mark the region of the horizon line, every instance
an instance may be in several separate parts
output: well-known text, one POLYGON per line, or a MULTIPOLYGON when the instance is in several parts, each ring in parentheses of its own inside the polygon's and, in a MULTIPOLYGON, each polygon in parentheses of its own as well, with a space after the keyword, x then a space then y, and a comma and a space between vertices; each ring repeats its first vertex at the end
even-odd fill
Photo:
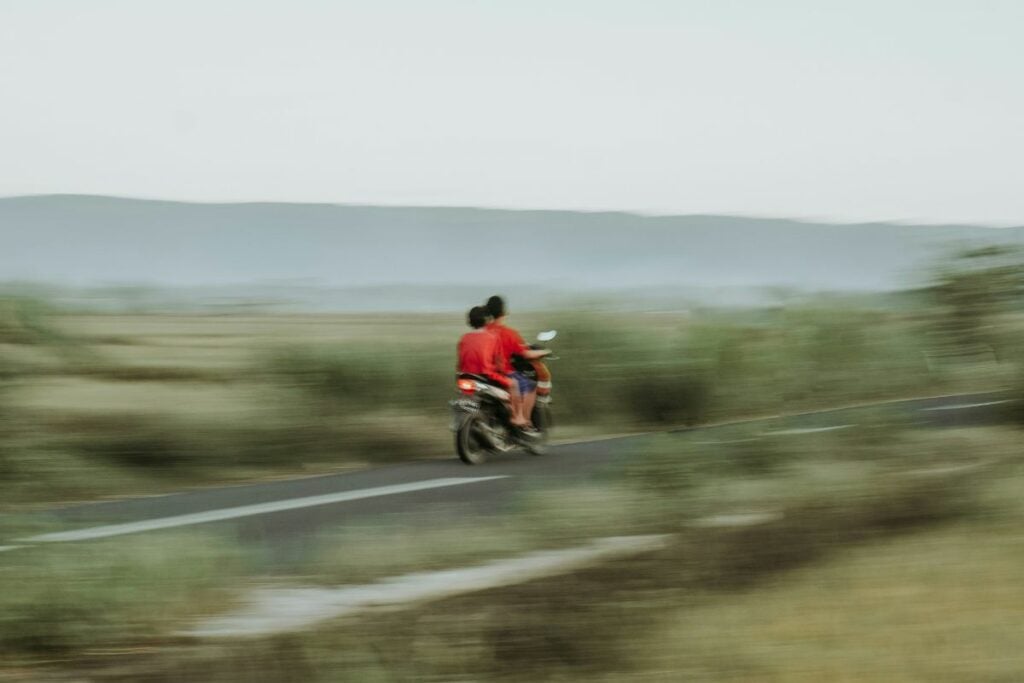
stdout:
POLYGON ((874 220, 848 220, 831 218, 781 216, 735 213, 668 213, 630 209, 600 209, 463 205, 457 204, 405 204, 322 201, 262 200, 204 200, 65 192, 49 192, 28 194, 0 195, 0 201, 28 199, 69 198, 103 199, 138 202, 181 204, 203 206, 257 206, 261 205, 316 206, 352 208, 428 210, 462 210, 531 213, 566 213, 586 215, 617 215, 651 219, 690 218, 732 218, 770 222, 783 222, 803 224, 847 227, 888 225, 903 227, 973 227, 998 230, 1024 228, 1024 223, 958 222, 894 218, 874 220))

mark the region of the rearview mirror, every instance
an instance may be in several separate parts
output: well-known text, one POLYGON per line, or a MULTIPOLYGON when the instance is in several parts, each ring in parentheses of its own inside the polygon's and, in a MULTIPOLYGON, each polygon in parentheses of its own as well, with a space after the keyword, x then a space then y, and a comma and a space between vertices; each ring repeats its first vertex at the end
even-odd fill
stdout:
POLYGON ((547 342, 553 340, 557 335, 557 330, 550 330, 541 332, 537 336, 537 340, 543 342, 547 342))

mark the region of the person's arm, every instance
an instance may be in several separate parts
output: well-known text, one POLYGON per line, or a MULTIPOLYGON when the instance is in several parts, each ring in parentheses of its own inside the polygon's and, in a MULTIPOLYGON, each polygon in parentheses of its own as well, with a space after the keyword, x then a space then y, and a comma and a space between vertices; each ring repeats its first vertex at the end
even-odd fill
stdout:
POLYGON ((513 331, 515 335, 515 342, 517 346, 516 354, 526 359, 531 360, 541 358, 551 353, 551 351, 547 349, 531 349, 525 342, 521 336, 517 331, 513 331))

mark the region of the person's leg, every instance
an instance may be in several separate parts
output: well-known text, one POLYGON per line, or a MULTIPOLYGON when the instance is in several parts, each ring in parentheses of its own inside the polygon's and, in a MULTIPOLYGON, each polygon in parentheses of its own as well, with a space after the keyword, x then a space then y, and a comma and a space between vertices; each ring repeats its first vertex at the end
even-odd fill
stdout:
POLYGON ((533 408, 536 398, 536 384, 519 372, 515 372, 512 376, 515 383, 517 384, 520 398, 520 416, 525 427, 531 425, 531 417, 533 408))
POLYGON ((514 376, 510 376, 509 386, 507 387, 510 397, 509 403, 510 405, 510 423, 515 426, 523 426, 528 422, 523 416, 522 397, 520 393, 518 382, 514 376))
POLYGON ((534 390, 528 393, 523 395, 522 402, 522 409, 524 418, 528 425, 532 425, 532 415, 537 395, 535 388, 534 390))

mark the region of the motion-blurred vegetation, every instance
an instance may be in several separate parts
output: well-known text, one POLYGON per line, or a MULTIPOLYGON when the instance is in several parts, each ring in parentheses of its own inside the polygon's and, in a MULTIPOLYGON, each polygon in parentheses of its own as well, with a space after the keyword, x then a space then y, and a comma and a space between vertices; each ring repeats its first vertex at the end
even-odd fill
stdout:
MULTIPOLYGON (((382 576, 456 566, 544 547, 563 548, 602 534, 670 533, 666 548, 533 582, 448 599, 442 604, 372 612, 326 624, 303 634, 215 643, 187 642, 143 654, 124 651, 89 672, 95 680, 151 680, 277 681, 297 676, 304 680, 639 680, 693 676, 709 680, 806 679, 843 669, 854 680, 920 678, 934 671, 927 644, 912 636, 916 629, 932 638, 961 637, 985 657, 967 657, 958 662, 964 680, 1002 670, 1017 650, 1011 639, 982 638, 972 629, 993 626, 965 602, 984 593, 989 570, 966 551, 970 538, 982 534, 988 543, 980 559, 994 567, 1007 600, 1024 598, 1006 571, 1021 552, 1014 529, 1024 514, 1018 494, 1022 474, 1016 432, 989 428, 940 433, 911 430, 887 422, 877 426, 891 438, 880 440, 874 430, 779 436, 748 425, 715 435, 715 445, 701 431, 645 438, 599 482, 530 491, 500 519, 452 510, 425 522, 397 518, 323 537, 325 553, 296 570, 303 582, 358 583, 382 576), (900 658, 858 657, 858 645, 879 640, 891 625, 865 614, 858 604, 867 598, 902 630, 888 635, 908 644, 900 658), (871 573, 872 586, 860 586, 857 576, 875 557, 892 571, 871 573), (845 662, 831 658, 833 631, 846 633, 845 662), (751 642, 736 642, 727 625, 735 618, 751 642), (927 619, 929 600, 951 611, 941 619, 927 619), (759 443, 775 465, 750 464, 759 443), (403 553, 385 552, 383 538, 401 545, 403 553), (747 523, 726 512, 761 513, 747 523), (952 587, 950 595, 934 596, 929 587, 952 587), (977 572, 969 585, 955 584, 967 571, 977 572), (786 603, 771 596, 780 588, 792 595, 786 603), (892 610, 895 603, 906 603, 908 615, 892 610), (771 603, 771 614, 756 611, 763 602, 771 603), (698 622, 715 624, 709 633, 698 622)), ((95 630, 79 645, 103 643, 109 632, 95 630)), ((167 614, 166 630, 182 622, 178 612, 167 614)), ((143 635, 125 638, 137 646, 154 642, 143 635)))
POLYGON ((197 535, 175 534, 161 537, 136 537, 126 540, 26 549, 0 560, 0 665, 15 665, 22 661, 58 661, 72 654, 77 658, 102 657, 105 650, 123 651, 150 647, 166 636, 168 623, 203 612, 220 610, 231 604, 231 587, 243 573, 244 557, 230 544, 197 535))
MULTIPOLYGON (((414 618, 377 616, 319 634, 280 641, 269 658, 261 646, 162 648, 171 627, 231 601, 230 582, 254 572, 228 544, 193 538, 18 550, 0 554, 0 645, 7 665, 64 660, 93 663, 107 677, 106 653, 126 657, 155 681, 206 675, 215 680, 275 680, 299 670, 307 680, 335 680, 340 669, 357 678, 508 679, 644 675, 651 659, 672 661, 677 670, 763 674, 774 666, 755 657, 737 669, 692 649, 668 646, 690 609, 786 569, 829 558, 836 549, 949 520, 987 520, 994 512, 989 471, 1013 453, 1016 432, 923 433, 881 408, 865 408, 857 428, 810 436, 767 431, 756 423, 651 439, 597 480, 568 488, 527 492, 499 519, 452 510, 443 525, 424 531, 401 519, 321 537, 322 552, 298 570, 309 581, 330 584, 481 561, 532 549, 561 547, 602 535, 670 532, 676 540, 663 552, 535 584, 450 601, 443 615, 420 609, 414 618), (733 528, 700 522, 739 510, 766 517, 760 525, 733 528), (406 552, 382 551, 381 536, 395 540, 406 552)), ((455 341, 463 331, 461 315, 87 315, 58 310, 37 298, 0 299, 0 508, 25 512, 58 501, 163 491, 214 481, 225 482, 447 453, 447 402, 452 393, 455 341)), ((574 311, 517 314, 512 323, 525 333, 557 327, 554 408, 561 433, 575 435, 692 425, 924 394, 1011 388, 1024 398, 1020 254, 1009 249, 967 251, 936 270, 931 285, 914 293, 868 303, 817 297, 756 310, 602 311, 598 304, 574 311)), ((6 515, 0 541, 26 536, 32 523, 6 515)), ((1020 401, 1005 405, 1005 418, 1022 424, 1020 401)))
POLYGON ((991 246, 962 251, 937 268, 934 282, 929 291, 941 311, 936 320, 938 331, 957 352, 964 354, 990 353, 999 359, 1020 348, 1020 329, 1008 328, 1005 318, 1010 314, 1024 312, 1024 250, 1015 246, 991 246))
MULTIPOLYGON (((239 594, 229 584, 260 572, 224 541, 163 536, 124 543, 22 549, 0 554, 2 666, 87 669, 96 680, 350 680, 627 679, 666 670, 752 678, 787 675, 783 665, 752 650, 741 663, 729 660, 725 642, 679 647, 679 631, 697 611, 743 596, 773 576, 834 560, 849 548, 946 523, 986 526, 995 517, 1020 513, 992 490, 1022 476, 1012 466, 1019 435, 1011 431, 920 432, 880 408, 864 408, 857 429, 808 434, 773 431, 758 422, 649 438, 593 482, 527 492, 499 519, 453 509, 429 530, 401 518, 323 535, 313 559, 291 569, 306 582, 332 585, 481 561, 538 548, 561 548, 602 535, 671 533, 668 549, 565 576, 447 601, 443 611, 419 608, 400 615, 376 614, 292 638, 214 646, 173 640, 172 630, 230 604, 239 594), (733 524, 737 512, 759 523, 733 524)), ((459 316, 269 316, 78 316, 37 307, 28 328, 48 333, 12 333, 0 347, 6 370, 0 383, 0 465, 9 509, 26 509, 54 500, 143 492, 447 451, 446 410, 454 367, 453 342, 462 331, 459 316)), ((951 310, 926 296, 913 306, 855 307, 823 299, 758 311, 524 314, 512 322, 525 331, 556 327, 555 396, 559 423, 580 434, 717 421, 919 394, 1007 387, 1019 370, 1013 354, 948 353, 948 338, 940 331, 951 310)), ((997 320, 1004 348, 1021 327, 1015 311, 1000 305, 972 318, 982 329, 997 320)), ((2 537, 24 537, 16 523, 2 537)))
MULTIPOLYGON (((277 471, 313 471, 352 464, 445 454, 450 447, 446 412, 454 368, 454 342, 463 331, 461 311, 450 315, 85 315, 59 311, 37 299, 14 295, 0 301, 0 467, 6 474, 6 505, 128 492, 141 493, 203 481, 246 479, 277 471)), ((511 322, 525 333, 553 327, 560 331, 553 345, 561 359, 553 361, 555 421, 563 435, 686 425, 921 394, 1006 388, 1022 376, 1018 341, 1024 329, 1019 297, 1024 270, 1020 252, 1005 247, 967 251, 936 268, 930 285, 914 294, 855 300, 786 296, 786 305, 750 310, 691 310, 672 312, 603 312, 596 302, 576 311, 518 314, 511 322)))

